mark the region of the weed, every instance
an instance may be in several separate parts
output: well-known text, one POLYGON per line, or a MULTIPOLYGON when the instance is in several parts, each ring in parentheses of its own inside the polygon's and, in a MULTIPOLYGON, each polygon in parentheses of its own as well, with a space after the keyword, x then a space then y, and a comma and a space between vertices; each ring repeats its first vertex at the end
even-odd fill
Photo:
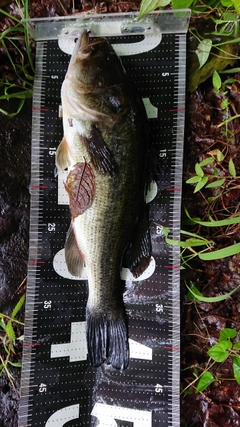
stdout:
POLYGON ((239 289, 240 285, 228 293, 226 293, 226 294, 214 297, 204 297, 200 291, 196 288, 194 284, 190 281, 190 286, 186 285, 188 292, 187 297, 188 301, 204 302, 213 303, 223 301, 230 297, 233 293, 239 289))
POLYGON ((33 89, 33 84, 34 66, 32 57, 31 44, 32 41, 27 29, 22 25, 21 18, 28 18, 28 0, 16 0, 19 12, 19 18, 9 14, 5 9, 0 9, 0 13, 2 14, 15 24, 3 30, 0 36, 0 44, 4 51, 9 63, 15 74, 15 79, 17 83, 11 83, 7 77, 0 81, 0 89, 1 91, 0 100, 6 100, 8 101, 14 99, 19 100, 17 109, 12 113, 0 108, 0 112, 9 116, 13 116, 19 113, 24 104, 25 100, 32 97, 33 89), (25 51, 23 54, 23 45, 25 51))
POLYGON ((180 9, 191 8, 192 13, 204 13, 207 15, 213 11, 218 12, 218 17, 220 13, 221 19, 216 19, 216 28, 223 23, 226 25, 221 29, 221 34, 229 34, 230 29, 228 23, 232 20, 236 20, 236 13, 239 14, 240 12, 240 5, 238 0, 228 0, 226 6, 226 0, 219 1, 209 0, 202 1, 194 0, 142 0, 140 8, 138 20, 147 14, 157 9, 162 9, 167 6, 172 6, 173 9, 180 9))
POLYGON ((24 323, 20 322, 16 317, 23 306, 25 301, 25 295, 23 295, 17 303, 12 312, 10 316, 0 313, 0 337, 3 351, 1 356, 0 354, 1 363, 0 364, 0 376, 5 371, 12 383, 14 379, 11 373, 10 374, 9 366, 17 367, 21 367, 21 362, 13 362, 12 360, 15 354, 15 348, 17 339, 19 341, 23 340, 23 336, 17 337, 14 329, 14 325, 19 325, 23 327, 24 323))
MULTIPOLYGON (((193 260, 193 258, 198 257, 203 260, 206 261, 218 260, 220 258, 224 258, 235 255, 240 252, 240 243, 233 244, 221 249, 213 250, 215 245, 214 241, 206 238, 198 234, 187 231, 181 230, 181 234, 184 236, 187 236, 186 240, 176 240, 169 238, 171 230, 158 224, 159 231, 165 238, 167 244, 174 246, 178 246, 182 248, 181 257, 181 269, 188 267, 190 267, 189 262, 193 260), (201 250, 197 251, 195 247, 201 247, 201 250), (187 249, 190 255, 185 253, 187 249)), ((208 221, 203 221, 198 218, 192 218, 185 207, 185 212, 188 218, 188 224, 199 225, 208 229, 210 227, 219 228, 228 226, 233 225, 240 224, 240 215, 233 216, 226 219, 220 220, 215 220, 210 217, 208 221)))
POLYGON ((206 365, 206 366, 199 375, 197 367, 193 372, 195 379, 181 392, 184 393, 192 386, 196 383, 195 393, 201 392, 205 390, 210 384, 216 381, 222 381, 229 378, 219 378, 216 374, 214 375, 210 370, 216 362, 221 364, 229 358, 231 362, 233 370, 234 379, 240 384, 240 340, 233 342, 237 335, 237 330, 234 328, 223 328, 220 332, 219 338, 217 343, 210 348, 207 352, 210 357, 206 365))
POLYGON ((192 13, 192 17, 189 28, 189 47, 188 52, 190 59, 187 82, 188 90, 193 91, 204 81, 212 75, 215 69, 219 71, 223 70, 230 64, 232 65, 238 59, 238 55, 240 36, 240 24, 239 20, 240 6, 239 0, 226 0, 221 1, 213 0, 171 0, 142 0, 138 18, 139 20, 152 11, 158 9, 170 8, 177 9, 191 8, 192 13), (196 25, 191 25, 194 20, 198 22, 203 21, 198 30, 196 25))

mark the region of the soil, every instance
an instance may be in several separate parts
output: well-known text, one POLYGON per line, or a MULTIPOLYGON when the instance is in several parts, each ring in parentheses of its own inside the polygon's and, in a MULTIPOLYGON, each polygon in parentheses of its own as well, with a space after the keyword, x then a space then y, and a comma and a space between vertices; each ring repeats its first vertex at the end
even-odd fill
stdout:
MULTIPOLYGON (((239 285, 240 273, 240 255, 229 257, 212 261, 202 261, 197 255, 189 263, 189 267, 182 271, 181 280, 182 297, 181 310, 181 370, 182 374, 181 427, 211 427, 240 426, 240 387, 233 378, 232 359, 228 358, 225 362, 213 364, 211 371, 217 378, 205 391, 195 394, 196 385, 194 373, 200 374, 208 365, 208 349, 218 341, 220 331, 224 328, 235 328, 238 334, 235 340, 240 340, 240 292, 236 291, 230 298, 218 303, 189 301, 185 284, 191 282, 206 296, 216 296, 228 293, 239 285)), ((239 178, 240 172, 239 129, 239 118, 230 123, 231 137, 226 143, 226 136, 221 133, 222 129, 218 125, 226 118, 226 111, 221 110, 222 99, 229 99, 228 115, 233 116, 240 113, 240 73, 224 75, 224 79, 230 77, 236 80, 227 84, 225 94, 215 94, 211 78, 199 85, 195 91, 186 93, 186 125, 183 186, 183 205, 192 217, 208 220, 210 215, 217 221, 239 212, 240 191, 239 178), (216 188, 201 191, 193 194, 194 186, 185 183, 195 172, 195 164, 210 156, 217 149, 225 154, 224 162, 215 162, 215 169, 221 177, 229 177, 228 164, 232 157, 237 173, 235 179, 226 179, 224 191, 216 188)), ((10 117, 0 114, 0 207, 1 211, 0 222, 0 312, 10 315, 20 297, 25 292, 28 254, 30 158, 31 134, 31 101, 28 101, 17 117, 10 117)), ((30 17, 65 15, 78 11, 121 12, 139 10, 139 1, 129 2, 106 1, 94 4, 91 0, 75 1, 74 10, 72 2, 56 0, 50 1, 30 2, 30 17)), ((0 377, 0 427, 16 427, 19 397, 20 369, 9 367, 14 379, 9 378, 5 370, 0 377)), ((215 251, 240 241, 240 224, 226 227, 205 227, 198 225, 193 226, 186 223, 186 214, 183 208, 182 221, 182 229, 200 235, 213 242, 215 251)), ((0 47, 1 81, 5 77, 14 80, 12 67, 8 62, 3 49, 0 47)), ((18 339, 11 362, 21 362, 22 344, 18 339)), ((2 30, 5 25, 12 25, 11 19, 6 19, 0 14, 0 26, 2 30)), ((18 14, 14 3, 5 7, 13 15, 18 14)), ((23 333, 22 327, 15 325, 16 336, 21 337, 23 333)), ((203 173, 213 174, 213 170, 206 166, 203 173)), ((0 343, 0 356, 5 357, 3 345, 0 343)), ((1 101, 1 109, 9 108, 8 104, 1 101)), ((17 318, 24 320, 23 309, 17 318)), ((184 256, 191 254, 185 250, 184 256)))

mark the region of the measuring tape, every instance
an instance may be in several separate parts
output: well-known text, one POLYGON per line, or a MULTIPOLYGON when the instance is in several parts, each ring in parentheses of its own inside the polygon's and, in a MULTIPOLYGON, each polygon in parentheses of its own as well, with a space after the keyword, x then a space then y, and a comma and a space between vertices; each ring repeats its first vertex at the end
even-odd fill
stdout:
POLYGON ((37 45, 33 108, 30 241, 20 408, 19 413, 19 427, 130 427, 176 427, 180 425, 179 393, 180 331, 180 299, 179 295, 180 265, 179 249, 166 244, 162 227, 170 228, 172 238, 179 239, 180 226, 182 166, 184 130, 186 34, 190 15, 189 10, 171 11, 150 15, 139 24, 134 14, 99 15, 39 20, 34 21, 37 45), (96 369, 89 364, 85 336, 85 310, 87 299, 87 277, 84 271, 80 278, 72 277, 66 267, 64 255, 65 238, 70 222, 68 200, 63 183, 65 176, 61 173, 54 175, 56 150, 62 138, 62 119, 60 113, 60 89, 65 76, 76 35, 83 28, 88 28, 94 35, 107 37, 121 59, 125 68, 143 99, 148 117, 150 137, 158 165, 156 177, 147 196, 149 205, 152 246, 152 260, 146 272, 135 281, 127 269, 121 271, 121 275, 126 282, 124 299, 128 320, 130 355, 129 367, 123 371, 119 371, 106 364, 96 369))

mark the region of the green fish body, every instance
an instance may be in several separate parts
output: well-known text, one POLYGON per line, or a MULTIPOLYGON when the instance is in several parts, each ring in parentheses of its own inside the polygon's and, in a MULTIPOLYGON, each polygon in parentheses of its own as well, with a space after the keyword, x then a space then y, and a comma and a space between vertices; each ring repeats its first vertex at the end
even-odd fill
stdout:
POLYGON ((56 166, 61 169, 68 167, 69 172, 65 187, 69 194, 72 222, 67 236, 65 248, 66 262, 71 275, 80 276, 84 262, 87 268, 89 293, 86 311, 86 332, 89 358, 92 366, 100 366, 104 361, 118 369, 124 369, 128 366, 129 358, 128 336, 126 318, 123 300, 123 286, 120 276, 124 253, 129 253, 129 267, 136 277, 142 270, 141 266, 143 258, 147 264, 150 258, 149 233, 143 231, 139 249, 135 249, 133 242, 137 227, 140 211, 144 210, 144 190, 147 152, 146 115, 142 102, 126 74, 120 59, 106 39, 100 38, 90 40, 88 33, 84 31, 75 46, 61 91, 62 101, 64 137, 56 153, 56 166))

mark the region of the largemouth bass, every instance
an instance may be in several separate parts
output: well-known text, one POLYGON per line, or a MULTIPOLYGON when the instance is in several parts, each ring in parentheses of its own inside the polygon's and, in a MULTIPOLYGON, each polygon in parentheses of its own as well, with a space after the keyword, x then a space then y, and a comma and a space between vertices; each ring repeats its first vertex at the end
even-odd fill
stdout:
POLYGON ((71 274, 80 277, 84 262, 87 268, 89 293, 86 311, 86 332, 89 360, 95 368, 105 362, 118 369, 124 369, 128 366, 129 358, 127 323, 123 300, 123 283, 120 278, 120 272, 123 260, 136 277, 145 269, 150 259, 150 240, 144 201, 144 186, 146 167, 147 150, 146 113, 142 101, 127 76, 120 59, 106 39, 102 38, 91 39, 85 30, 76 43, 61 90, 64 135, 56 154, 56 166, 61 169, 69 168, 65 187, 69 194, 72 221, 66 240, 65 251, 66 263, 71 274), (146 219, 141 222, 140 213, 146 219))

